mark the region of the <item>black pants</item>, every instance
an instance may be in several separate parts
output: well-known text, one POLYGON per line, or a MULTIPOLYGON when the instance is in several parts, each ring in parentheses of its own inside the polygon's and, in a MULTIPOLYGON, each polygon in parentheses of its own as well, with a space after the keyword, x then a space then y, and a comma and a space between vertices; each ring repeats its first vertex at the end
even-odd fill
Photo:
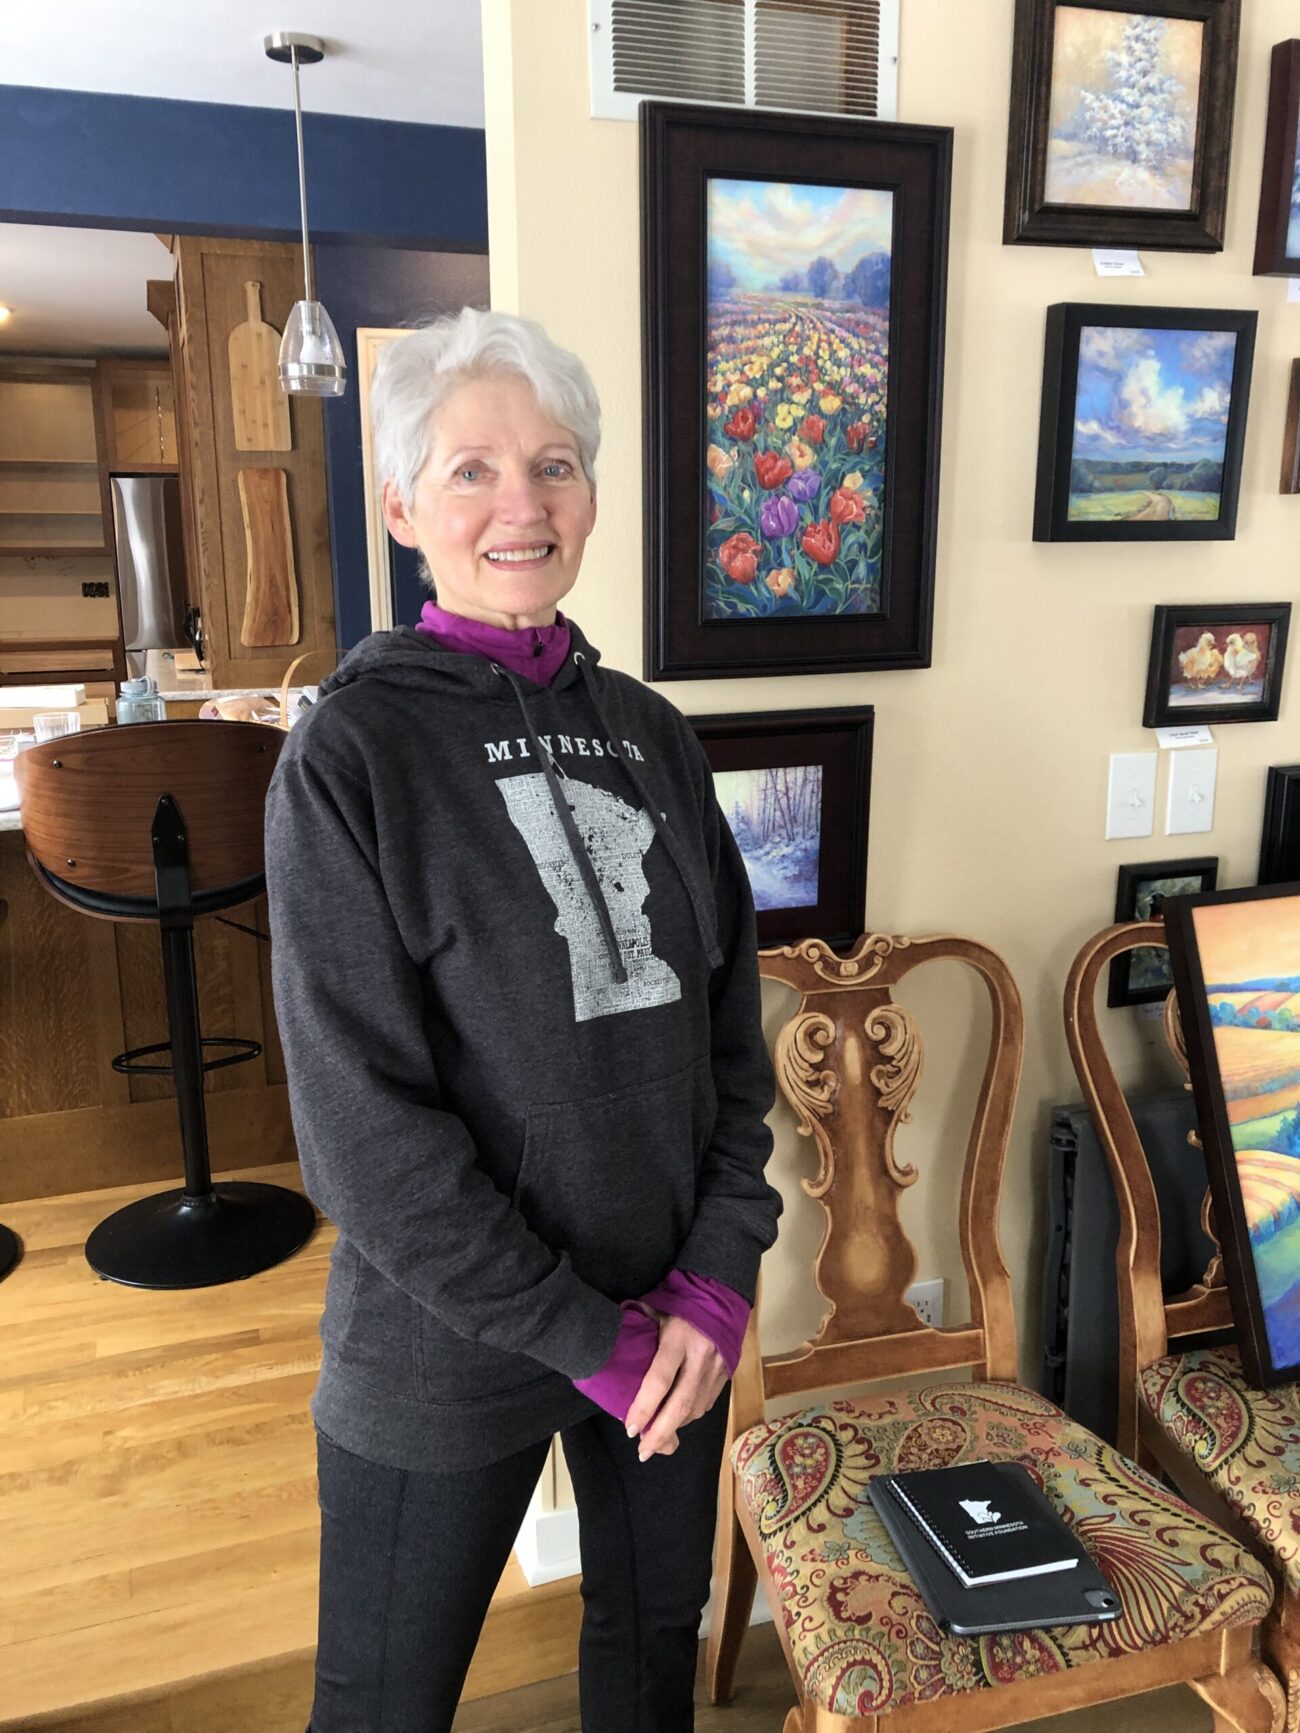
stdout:
MULTIPOLYGON (((546 1441, 484 1468, 458 1472, 405 1473, 358 1458, 318 1433, 322 1545, 316 1690, 310 1733, 449 1733, 482 1624, 546 1459, 546 1441)), ((682 1428, 677 1453, 641 1462, 621 1423, 600 1412, 561 1434, 579 1514, 584 1612, 578 1651, 582 1733, 691 1733, 700 1616, 709 1594, 717 1492, 729 1395, 725 1389, 708 1415, 682 1428)))

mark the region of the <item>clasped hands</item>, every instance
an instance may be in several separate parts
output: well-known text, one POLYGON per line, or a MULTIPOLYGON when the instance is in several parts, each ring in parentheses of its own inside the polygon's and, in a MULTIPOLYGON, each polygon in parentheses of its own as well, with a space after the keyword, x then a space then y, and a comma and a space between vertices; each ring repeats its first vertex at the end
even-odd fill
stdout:
POLYGON ((678 1428, 709 1413, 728 1379, 727 1365, 709 1338, 684 1319, 643 1306, 658 1323, 660 1331, 657 1352, 628 1411, 626 1422, 628 1437, 640 1435, 639 1460, 645 1462, 652 1454, 673 1454, 678 1448, 678 1428))

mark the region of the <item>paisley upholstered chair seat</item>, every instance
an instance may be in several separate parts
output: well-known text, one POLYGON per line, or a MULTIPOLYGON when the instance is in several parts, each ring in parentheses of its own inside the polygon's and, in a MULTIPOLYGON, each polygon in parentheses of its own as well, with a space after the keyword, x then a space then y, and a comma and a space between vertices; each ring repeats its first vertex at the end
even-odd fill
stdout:
POLYGON ((1230 1508, 1251 1530, 1292 1592, 1300 1590, 1300 1386, 1287 1384, 1266 1390, 1249 1385, 1243 1373, 1237 1348, 1229 1345, 1166 1355, 1141 1371, 1140 1390, 1149 1410, 1173 1445, 1196 1464, 1230 1508))
MULTIPOLYGON (((1073 1669, 1265 1616, 1273 1594, 1267 1571, 1249 1552, 1043 1398, 1015 1384, 953 1382, 916 1391, 841 1400, 749 1428, 732 1447, 739 1494, 752 1516, 800 1675, 804 1699, 833 1714, 861 1717, 1073 1669), (968 1639, 946 1635, 935 1624, 867 1497, 868 1482, 879 1473, 933 1468, 986 1457, 1023 1462, 1084 1543, 1123 1601, 1123 1615, 1114 1622, 968 1639)), ((961 1709, 952 1704, 952 1726, 961 1727, 961 1709)))

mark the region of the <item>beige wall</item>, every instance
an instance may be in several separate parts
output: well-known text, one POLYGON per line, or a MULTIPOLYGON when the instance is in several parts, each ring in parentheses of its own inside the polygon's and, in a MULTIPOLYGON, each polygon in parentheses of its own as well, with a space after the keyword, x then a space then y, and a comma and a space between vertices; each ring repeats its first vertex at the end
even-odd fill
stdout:
MULTIPOLYGON (((1254 880, 1267 765, 1300 760, 1300 670, 1291 669, 1279 724, 1219 728, 1219 800, 1212 834, 1181 838, 1102 841, 1107 754, 1155 746, 1140 724, 1153 603, 1284 599, 1294 590, 1300 501, 1277 493, 1289 363, 1300 350, 1300 305, 1286 305, 1286 283, 1250 276, 1271 46, 1296 32, 1295 0, 1248 0, 1243 33, 1227 245, 1220 256, 1146 253, 1146 280, 1102 284, 1086 250, 1003 247, 1001 236, 1013 0, 904 0, 899 119, 953 125, 956 137, 934 662, 930 671, 676 683, 660 687, 687 712, 763 711, 869 702, 877 708, 867 920, 875 930, 965 932, 1002 951, 1027 1003, 1028 1053, 1002 1208, 1003 1246, 1015 1280, 1026 1375, 1036 1378, 1046 1107, 1078 1096, 1062 1033, 1060 997, 1067 966, 1084 937, 1109 921, 1120 862, 1217 853, 1225 885, 1254 880), (1261 315, 1237 541, 1199 546, 1035 545, 1031 523, 1045 307, 1056 300, 1258 308, 1261 315)), ((610 664, 641 674, 642 520, 638 162, 636 125, 589 119, 585 0, 483 0, 493 304, 531 314, 588 361, 606 408, 598 525, 571 608, 610 664)), ((976 995, 959 976, 920 985, 908 1000, 926 1015, 928 1070, 913 1123, 899 1137, 899 1151, 923 1170, 903 1207, 927 1276, 959 1272, 951 1221, 964 1139, 949 1081, 968 1097, 975 1052, 968 1026, 976 995)), ((798 1190, 814 1156, 780 1108, 772 1175, 788 1201, 780 1239, 765 1263, 765 1348, 783 1348, 814 1327, 821 1308, 807 1272, 820 1235, 820 1209, 798 1190)), ((1109 1013, 1131 1075, 1171 1076, 1155 1023, 1130 1010, 1109 1013)), ((772 1028, 788 1007, 772 992, 772 1028)))

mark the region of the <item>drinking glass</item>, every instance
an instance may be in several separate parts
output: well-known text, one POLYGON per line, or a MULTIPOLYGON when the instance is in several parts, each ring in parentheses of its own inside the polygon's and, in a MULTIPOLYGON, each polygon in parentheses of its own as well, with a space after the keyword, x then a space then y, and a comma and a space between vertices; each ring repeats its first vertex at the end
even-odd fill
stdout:
POLYGON ((37 743, 47 742, 80 731, 81 723, 80 713, 73 711, 58 711, 54 712, 34 714, 32 719, 37 743))

